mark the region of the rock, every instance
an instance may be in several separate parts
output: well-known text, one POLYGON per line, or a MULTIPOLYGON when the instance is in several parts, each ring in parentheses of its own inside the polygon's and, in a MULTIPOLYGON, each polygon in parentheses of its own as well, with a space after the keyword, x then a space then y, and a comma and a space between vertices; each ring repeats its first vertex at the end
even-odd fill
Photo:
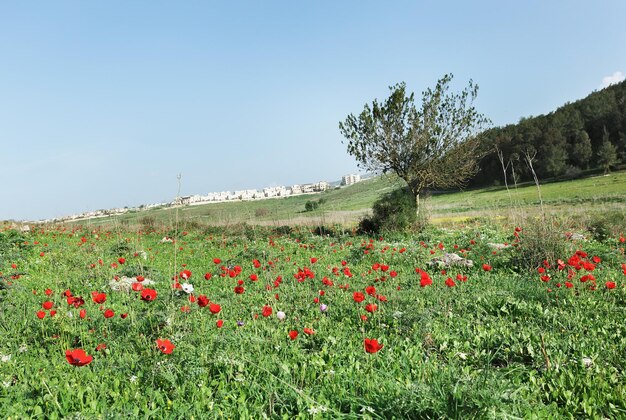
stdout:
MULTIPOLYGON (((109 286, 111 290, 116 291, 129 292, 132 288, 132 284, 137 282, 136 278, 132 277, 124 277, 119 278, 119 280, 113 279, 109 282, 109 286)), ((146 278, 140 283, 145 286, 152 285, 156 282, 146 278)))
POLYGON ((469 267, 473 267, 473 261, 468 259, 463 258, 456 254, 452 253, 447 253, 442 256, 434 258, 430 261, 429 266, 447 267, 458 266, 469 267))
POLYGON ((573 241, 585 240, 586 239, 585 236, 579 233, 578 233, 567 232, 562 235, 567 239, 573 241))

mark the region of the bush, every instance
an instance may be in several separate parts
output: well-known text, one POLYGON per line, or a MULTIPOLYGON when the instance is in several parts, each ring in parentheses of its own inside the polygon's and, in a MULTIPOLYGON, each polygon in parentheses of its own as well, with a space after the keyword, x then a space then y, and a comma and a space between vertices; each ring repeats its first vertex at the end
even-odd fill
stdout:
POLYGON ((404 187, 395 190, 380 197, 374 204, 372 209, 373 213, 371 217, 362 219, 359 225, 359 232, 369 234, 378 234, 382 232, 393 232, 413 230, 421 230, 426 224, 425 217, 418 221, 416 210, 416 204, 413 196, 408 189, 404 187))
POLYGON ((545 259, 551 264, 555 264, 558 259, 565 259, 572 253, 570 242, 569 244, 558 226, 555 226, 552 220, 546 220, 545 222, 538 218, 530 218, 522 223, 523 228, 518 246, 518 252, 516 260, 514 262, 518 268, 526 270, 531 270, 540 266, 545 259))
POLYGON ((270 212, 268 208, 264 207, 260 207, 255 210, 255 216, 258 217, 263 217, 267 216, 270 212))
POLYGON ((319 205, 320 204, 316 201, 312 201, 310 200, 305 203, 305 210, 306 212, 310 212, 318 209, 319 205))

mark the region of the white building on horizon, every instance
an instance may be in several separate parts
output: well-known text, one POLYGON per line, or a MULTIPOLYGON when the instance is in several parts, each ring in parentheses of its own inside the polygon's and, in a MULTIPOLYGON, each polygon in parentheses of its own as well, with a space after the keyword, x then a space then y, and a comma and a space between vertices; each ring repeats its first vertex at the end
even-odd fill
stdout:
POLYGON ((348 185, 352 185, 361 181, 361 176, 358 174, 350 174, 342 176, 341 185, 348 186, 348 185))

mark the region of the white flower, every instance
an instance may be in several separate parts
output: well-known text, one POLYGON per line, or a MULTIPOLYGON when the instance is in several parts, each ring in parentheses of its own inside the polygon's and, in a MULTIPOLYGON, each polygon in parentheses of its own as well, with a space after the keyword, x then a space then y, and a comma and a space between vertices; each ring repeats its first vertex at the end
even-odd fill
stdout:
POLYGON ((0 358, 1 361, 6 363, 7 362, 11 360, 11 355, 2 355, 0 358))
POLYGON ((182 290, 188 294, 191 294, 194 290, 194 288, 192 284, 187 283, 183 283, 181 286, 182 290))
POLYGON ((286 314, 282 311, 278 311, 276 314, 277 318, 281 321, 282 321, 286 318, 286 314))
POLYGON ((135 383, 137 380, 138 379, 137 376, 133 375, 130 378, 130 382, 133 383, 135 383))
POLYGON ((2 383, 5 388, 9 388, 7 387, 11 386, 11 381, 3 381, 2 383))

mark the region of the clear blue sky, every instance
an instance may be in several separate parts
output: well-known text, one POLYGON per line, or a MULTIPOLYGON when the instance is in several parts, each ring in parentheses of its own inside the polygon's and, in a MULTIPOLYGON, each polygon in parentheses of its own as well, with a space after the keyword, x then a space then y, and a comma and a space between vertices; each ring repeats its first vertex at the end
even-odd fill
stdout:
POLYGON ((462 89, 471 77, 481 87, 476 107, 498 125, 517 122, 522 117, 545 113, 599 89, 605 77, 623 78, 626 68, 626 1, 314 1, 308 2, 286 1, 81 1, 0 1, 0 219, 35 219, 61 216, 84 211, 172 200, 177 193, 177 174, 182 174, 182 195, 337 179, 357 169, 354 160, 346 152, 337 124, 349 114, 360 112, 367 101, 386 98, 388 86, 404 80, 417 95, 447 72, 455 75, 455 89, 462 89))

